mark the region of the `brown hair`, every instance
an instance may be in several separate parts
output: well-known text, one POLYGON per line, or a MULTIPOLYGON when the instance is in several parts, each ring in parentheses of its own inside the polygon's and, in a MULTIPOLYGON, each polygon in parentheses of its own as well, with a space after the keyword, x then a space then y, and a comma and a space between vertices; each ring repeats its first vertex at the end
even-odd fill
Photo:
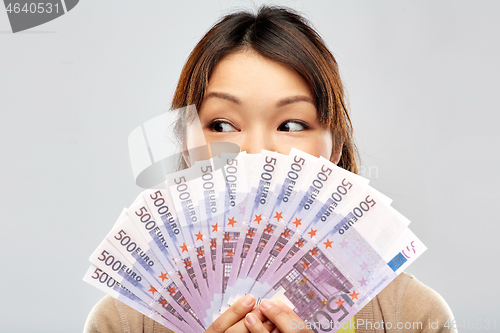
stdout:
MULTIPOLYGON (((256 14, 242 12, 226 15, 207 32, 193 50, 183 68, 172 102, 172 108, 176 109, 193 104, 200 109, 211 73, 219 61, 228 54, 249 47, 264 56, 287 66, 302 75, 313 91, 321 123, 332 130, 333 142, 332 157, 339 151, 342 142, 339 166, 357 174, 357 150, 353 140, 352 127, 345 99, 344 89, 339 74, 337 62, 319 35, 304 18, 291 9, 263 5, 256 14)), ((177 133, 182 138, 184 133, 177 133)))

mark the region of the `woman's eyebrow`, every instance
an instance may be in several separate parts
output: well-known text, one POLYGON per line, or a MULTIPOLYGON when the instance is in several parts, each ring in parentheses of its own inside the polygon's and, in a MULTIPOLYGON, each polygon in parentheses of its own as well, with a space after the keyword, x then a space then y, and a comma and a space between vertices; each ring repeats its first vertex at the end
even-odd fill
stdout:
POLYGON ((303 101, 308 102, 314 105, 314 102, 312 98, 304 95, 298 95, 296 96, 288 97, 281 100, 276 104, 276 107, 281 107, 297 102, 303 101))
POLYGON ((207 99, 213 97, 214 97, 230 101, 237 104, 241 104, 241 100, 239 99, 235 96, 227 93, 219 92, 209 92, 211 93, 207 93, 204 98, 207 99))

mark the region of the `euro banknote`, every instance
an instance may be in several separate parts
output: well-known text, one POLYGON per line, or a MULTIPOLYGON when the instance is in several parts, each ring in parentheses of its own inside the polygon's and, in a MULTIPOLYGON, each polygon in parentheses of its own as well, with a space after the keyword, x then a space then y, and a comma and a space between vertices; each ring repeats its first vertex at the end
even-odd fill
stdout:
POLYGON ((279 299, 290 306, 303 320, 314 324, 317 332, 336 331, 427 249, 408 228, 410 221, 391 206, 392 200, 370 186, 368 180, 341 168, 324 158, 312 156, 295 148, 287 155, 264 150, 260 154, 224 153, 217 157, 194 162, 191 167, 167 175, 163 188, 145 190, 120 215, 108 234, 90 257, 91 267, 84 277, 85 281, 177 332, 202 332, 238 298, 249 293, 260 299, 279 299))

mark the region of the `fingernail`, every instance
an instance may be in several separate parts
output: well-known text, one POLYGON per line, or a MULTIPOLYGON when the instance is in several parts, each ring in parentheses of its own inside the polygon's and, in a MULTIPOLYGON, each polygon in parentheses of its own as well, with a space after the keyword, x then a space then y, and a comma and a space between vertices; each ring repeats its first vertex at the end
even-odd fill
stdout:
POLYGON ((245 319, 246 319, 247 324, 252 325, 254 325, 256 322, 256 318, 257 320, 256 316, 251 313, 249 313, 247 314, 245 319))
POLYGON ((271 333, 278 333, 279 332, 279 328, 277 327, 275 327, 271 333))
POLYGON ((245 295, 242 299, 242 305, 246 306, 244 307, 249 307, 253 305, 255 300, 253 296, 249 294, 247 295, 245 295))
POLYGON ((272 306, 271 302, 267 300, 263 300, 261 304, 261 307, 265 309, 267 309, 271 307, 272 306))
POLYGON ((265 323, 270 326, 273 326, 274 325, 273 322, 268 319, 265 323))

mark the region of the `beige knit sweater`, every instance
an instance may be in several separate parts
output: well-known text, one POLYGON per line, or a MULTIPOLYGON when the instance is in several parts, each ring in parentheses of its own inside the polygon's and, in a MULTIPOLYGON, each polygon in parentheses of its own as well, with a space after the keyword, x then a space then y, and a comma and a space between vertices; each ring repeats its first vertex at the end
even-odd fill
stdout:
MULTIPOLYGON (((423 284, 411 275, 402 273, 358 313, 356 315, 357 333, 406 332, 457 332, 452 327, 453 316, 449 307, 441 296, 436 292, 423 284), (444 327, 448 321, 449 327, 444 327)), ((133 333, 137 332, 152 333, 171 333, 172 331, 158 323, 109 296, 105 296, 94 307, 89 315, 83 333, 133 333)))

